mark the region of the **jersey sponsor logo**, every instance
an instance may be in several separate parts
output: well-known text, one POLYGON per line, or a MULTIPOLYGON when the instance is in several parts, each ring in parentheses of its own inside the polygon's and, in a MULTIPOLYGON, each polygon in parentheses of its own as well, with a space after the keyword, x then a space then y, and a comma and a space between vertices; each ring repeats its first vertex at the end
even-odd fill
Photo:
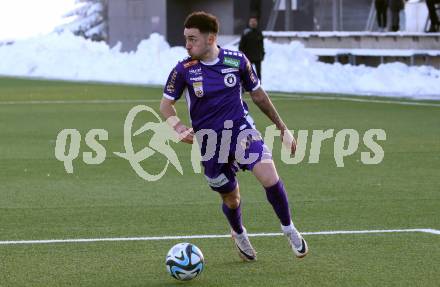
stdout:
POLYGON ((203 81, 203 76, 199 76, 197 77, 191 77, 190 80, 192 81, 199 82, 203 81))
POLYGON ((195 76, 197 75, 201 75, 202 73, 202 71, 200 67, 199 68, 191 69, 189 71, 190 74, 195 76))
POLYGON ((194 82, 193 85, 194 92, 197 98, 198 97, 200 98, 203 97, 204 93, 203 86, 203 82, 194 82))
POLYGON ((169 93, 173 94, 175 91, 175 85, 177 74, 177 70, 175 69, 173 69, 170 79, 167 85, 166 86, 166 91, 169 93))
POLYGON ((237 82, 237 78, 236 78, 235 74, 230 73, 226 75, 225 74, 224 81, 225 85, 228 87, 233 87, 235 86, 237 82))
POLYGON ((238 68, 240 64, 240 61, 236 59, 228 57, 225 57, 223 63, 226 65, 236 68, 238 68))
POLYGON ((227 68, 225 69, 221 69, 221 73, 223 74, 230 73, 238 72, 240 70, 236 68, 227 68))
POLYGON ((198 62, 198 60, 193 60, 189 62, 188 62, 183 65, 185 67, 183 68, 188 68, 192 66, 197 64, 198 62))

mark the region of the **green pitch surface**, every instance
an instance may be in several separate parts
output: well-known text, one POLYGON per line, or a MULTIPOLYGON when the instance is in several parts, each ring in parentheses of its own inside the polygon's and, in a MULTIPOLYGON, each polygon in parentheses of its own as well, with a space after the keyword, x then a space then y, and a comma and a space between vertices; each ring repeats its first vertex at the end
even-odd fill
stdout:
MULTIPOLYGON (((310 247, 310 254, 302 260, 295 259, 283 236, 255 237, 251 239, 258 253, 258 262, 248 264, 240 261, 229 238, 188 239, 75 243, 21 244, 17 245, 3 244, 7 241, 63 239, 178 236, 191 235, 226 235, 229 229, 221 211, 219 197, 208 188, 202 175, 194 173, 190 159, 190 145, 171 143, 183 167, 183 176, 171 164, 165 176, 157 182, 146 182, 134 172, 128 161, 112 153, 124 151, 123 127, 125 118, 130 109, 139 104, 147 105, 157 110, 162 93, 160 88, 39 81, 3 78, 0 84, 0 243, 0 286, 284 286, 438 286, 440 279, 439 267, 440 235, 419 232, 323 235, 305 235, 310 247), (206 268, 200 277, 188 283, 177 282, 166 273, 164 262, 165 256, 171 245, 188 241, 200 247, 206 258, 206 268), (63 163, 56 159, 54 153, 57 134, 64 129, 77 129, 82 137, 79 157, 73 161, 73 174, 67 174, 63 163), (91 151, 83 140, 90 129, 104 129, 108 131, 108 141, 100 141, 107 153, 103 164, 89 165, 83 162, 83 152, 91 151)), ((356 230, 384 230, 421 228, 440 229, 440 103, 428 102, 418 105, 410 100, 344 96, 345 100, 334 100, 332 95, 293 95, 270 93, 273 101, 288 126, 295 130, 329 130, 355 129, 360 135, 359 149, 344 159, 344 167, 336 167, 333 147, 334 137, 322 143, 319 163, 308 163, 311 133, 305 159, 298 165, 287 165, 280 160, 279 143, 275 140, 274 159, 287 188, 295 222, 299 229, 306 232, 356 230), (364 165, 361 160, 361 152, 371 151, 362 143, 362 137, 368 129, 383 129, 386 133, 386 141, 377 141, 384 151, 383 161, 377 165, 364 165), (349 99, 363 99, 357 103, 349 99)), ((243 221, 250 233, 280 233, 279 223, 266 200, 264 192, 250 173, 239 173, 242 195, 243 221)), ((160 171, 167 161, 163 156, 157 153, 141 163, 142 167, 151 173, 160 171)), ((259 128, 267 126, 269 121, 251 103, 250 108, 259 128)), ((139 150, 147 145, 150 134, 133 137, 135 149, 139 150)), ((152 115, 141 113, 135 121, 133 127, 138 128, 147 121, 156 121, 152 115)), ((186 106, 183 100, 177 103, 179 115, 188 123, 186 106)))

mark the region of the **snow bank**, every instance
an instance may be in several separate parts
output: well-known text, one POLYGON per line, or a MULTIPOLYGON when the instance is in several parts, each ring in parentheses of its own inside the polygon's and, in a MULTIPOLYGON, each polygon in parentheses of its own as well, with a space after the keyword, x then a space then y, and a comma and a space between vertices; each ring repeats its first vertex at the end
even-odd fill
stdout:
MULTIPOLYGON (((95 81, 155 85, 163 85, 172 67, 180 60, 188 55, 183 47, 170 47, 161 35, 153 34, 146 40, 142 41, 135 52, 120 52, 120 45, 110 48, 104 43, 93 42, 67 33, 58 34, 54 33, 46 36, 18 41, 11 45, 0 46, 0 75, 81 81, 95 81)), ((440 100, 440 71, 429 66, 411 67, 400 63, 384 64, 376 68, 371 67, 321 63, 298 42, 287 44, 277 44, 266 40, 266 57, 262 67, 263 88, 270 91, 333 93, 340 94, 377 95, 440 100)))

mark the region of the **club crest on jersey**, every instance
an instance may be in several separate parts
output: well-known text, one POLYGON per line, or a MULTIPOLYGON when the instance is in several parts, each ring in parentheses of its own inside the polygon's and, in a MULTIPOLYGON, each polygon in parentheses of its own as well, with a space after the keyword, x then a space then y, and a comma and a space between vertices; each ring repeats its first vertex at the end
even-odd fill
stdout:
POLYGON ((234 87, 236 85, 237 81, 237 79, 235 75, 231 73, 230 73, 226 75, 225 74, 224 81, 225 85, 228 87, 234 87))
POLYGON ((240 61, 236 59, 228 57, 224 57, 224 59, 223 63, 228 66, 235 67, 233 68, 238 68, 240 65, 240 61))
POLYGON ((198 96, 199 98, 203 97, 204 93, 203 88, 203 82, 194 82, 193 85, 194 92, 197 98, 198 96))

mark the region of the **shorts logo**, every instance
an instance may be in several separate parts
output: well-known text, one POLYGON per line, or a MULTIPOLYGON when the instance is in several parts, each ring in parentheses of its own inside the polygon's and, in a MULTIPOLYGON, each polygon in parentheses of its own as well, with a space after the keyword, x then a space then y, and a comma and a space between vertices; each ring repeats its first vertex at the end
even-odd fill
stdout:
POLYGON ((236 85, 237 81, 236 76, 234 74, 230 73, 226 75, 225 74, 224 81, 225 85, 228 87, 234 87, 236 85))
POLYGON ((228 57, 224 57, 224 59, 223 63, 228 66, 235 67, 233 68, 238 68, 240 65, 240 61, 236 59, 228 57))
POLYGON ((193 85, 194 92, 196 96, 196 97, 200 98, 203 97, 204 93, 203 88, 203 82, 194 82, 193 85))
POLYGON ((189 62, 188 62, 183 65, 185 67, 183 68, 188 68, 198 63, 198 60, 193 60, 189 62))
POLYGON ((213 187, 217 187, 217 188, 222 186, 229 182, 228 178, 223 173, 218 176, 219 177, 213 178, 211 178, 205 175, 205 177, 209 185, 213 187))

